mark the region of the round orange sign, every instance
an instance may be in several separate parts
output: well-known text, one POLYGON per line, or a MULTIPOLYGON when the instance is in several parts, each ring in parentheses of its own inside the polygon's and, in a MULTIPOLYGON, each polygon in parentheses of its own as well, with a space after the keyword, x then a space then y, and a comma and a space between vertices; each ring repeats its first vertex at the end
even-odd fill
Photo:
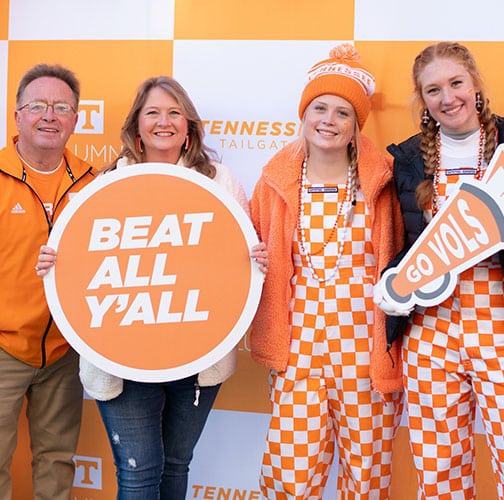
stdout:
POLYGON ((257 307, 264 277, 250 256, 250 249, 258 240, 247 214, 235 199, 218 184, 193 170, 169 164, 147 163, 119 169, 101 176, 75 195, 56 222, 47 244, 58 251, 57 262, 44 281, 49 307, 61 332, 76 351, 103 370, 123 378, 140 381, 163 381, 179 379, 201 371, 218 361, 236 345, 249 326, 257 307))

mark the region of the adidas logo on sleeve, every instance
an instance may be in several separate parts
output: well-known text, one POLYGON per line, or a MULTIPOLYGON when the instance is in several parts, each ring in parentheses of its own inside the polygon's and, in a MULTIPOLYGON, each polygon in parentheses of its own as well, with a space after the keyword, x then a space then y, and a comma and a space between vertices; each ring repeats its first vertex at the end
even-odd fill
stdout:
POLYGON ((11 214, 23 214, 27 212, 25 210, 19 202, 10 210, 11 214))

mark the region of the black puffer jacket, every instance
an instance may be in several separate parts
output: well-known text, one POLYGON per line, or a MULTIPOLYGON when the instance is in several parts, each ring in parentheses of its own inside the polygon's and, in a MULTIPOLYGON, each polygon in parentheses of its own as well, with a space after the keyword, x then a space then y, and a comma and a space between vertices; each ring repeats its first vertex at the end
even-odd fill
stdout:
MULTIPOLYGON (((405 247, 387 267, 393 267, 398 264, 423 231, 425 227, 422 210, 417 206, 415 192, 418 185, 425 179, 423 158, 420 149, 421 134, 416 134, 398 145, 392 144, 387 147, 388 152, 394 157, 394 177, 401 208, 405 230, 405 247)), ((401 317, 387 316, 387 341, 389 345, 403 333, 408 321, 408 317, 401 317)), ((504 142, 504 118, 496 116, 498 143, 504 142)), ((499 256, 504 273, 504 251, 501 251, 499 256)))

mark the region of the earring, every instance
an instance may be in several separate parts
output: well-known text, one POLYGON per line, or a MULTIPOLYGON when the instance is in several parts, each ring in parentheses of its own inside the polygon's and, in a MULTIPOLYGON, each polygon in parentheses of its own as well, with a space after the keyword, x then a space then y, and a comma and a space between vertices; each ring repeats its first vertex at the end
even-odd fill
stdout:
POLYGON ((186 139, 184 145, 184 150, 187 151, 188 151, 188 150, 190 146, 190 138, 189 133, 186 137, 186 139))
POLYGON ((429 122, 431 118, 431 117, 427 108, 425 108, 422 114, 421 121, 423 125, 427 125, 429 122))
POLYGON ((137 152, 141 153, 145 152, 144 151, 143 143, 140 136, 137 136, 136 138, 135 145, 137 152))
POLYGON ((480 92, 476 92, 475 97, 476 98, 475 103, 475 107, 478 115, 481 114, 481 113, 483 109, 483 103, 480 92))

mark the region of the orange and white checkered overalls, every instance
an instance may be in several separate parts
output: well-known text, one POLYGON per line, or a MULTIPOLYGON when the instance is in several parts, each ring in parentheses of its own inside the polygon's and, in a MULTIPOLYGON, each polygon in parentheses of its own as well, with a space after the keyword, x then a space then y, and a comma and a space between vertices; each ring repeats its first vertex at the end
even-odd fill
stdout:
MULTIPOLYGON (((504 499, 504 296, 502 268, 496 255, 461 273, 454 294, 438 306, 426 308, 417 306, 413 321, 405 333, 403 345, 404 371, 411 445, 419 481, 419 497, 423 499, 475 499, 473 425, 476 404, 479 405, 492 456, 492 461, 498 485, 499 498, 504 499)), ((445 170, 440 169, 438 189, 440 202, 445 200, 460 177, 455 174, 447 176, 445 170)))
MULTIPOLYGON (((272 414, 261 473, 261 490, 268 499, 321 499, 337 444, 339 458, 337 499, 389 499, 392 443, 402 412, 402 393, 388 394, 383 397, 372 391, 369 370, 373 316, 372 290, 375 278, 375 261, 371 241, 370 219, 362 193, 359 188, 352 225, 348 228, 346 241, 336 277, 324 283, 314 279, 295 235, 293 243, 293 257, 295 273, 292 279, 291 321, 292 337, 288 366, 285 372, 272 373, 271 390, 272 414)), ((335 237, 319 255, 314 255, 331 233, 339 205, 345 198, 345 186, 339 186, 338 193, 308 193, 304 207, 307 249, 311 249, 313 265, 320 276, 333 274, 339 242, 335 237)), ((338 239, 343 230, 338 227, 338 239)))

